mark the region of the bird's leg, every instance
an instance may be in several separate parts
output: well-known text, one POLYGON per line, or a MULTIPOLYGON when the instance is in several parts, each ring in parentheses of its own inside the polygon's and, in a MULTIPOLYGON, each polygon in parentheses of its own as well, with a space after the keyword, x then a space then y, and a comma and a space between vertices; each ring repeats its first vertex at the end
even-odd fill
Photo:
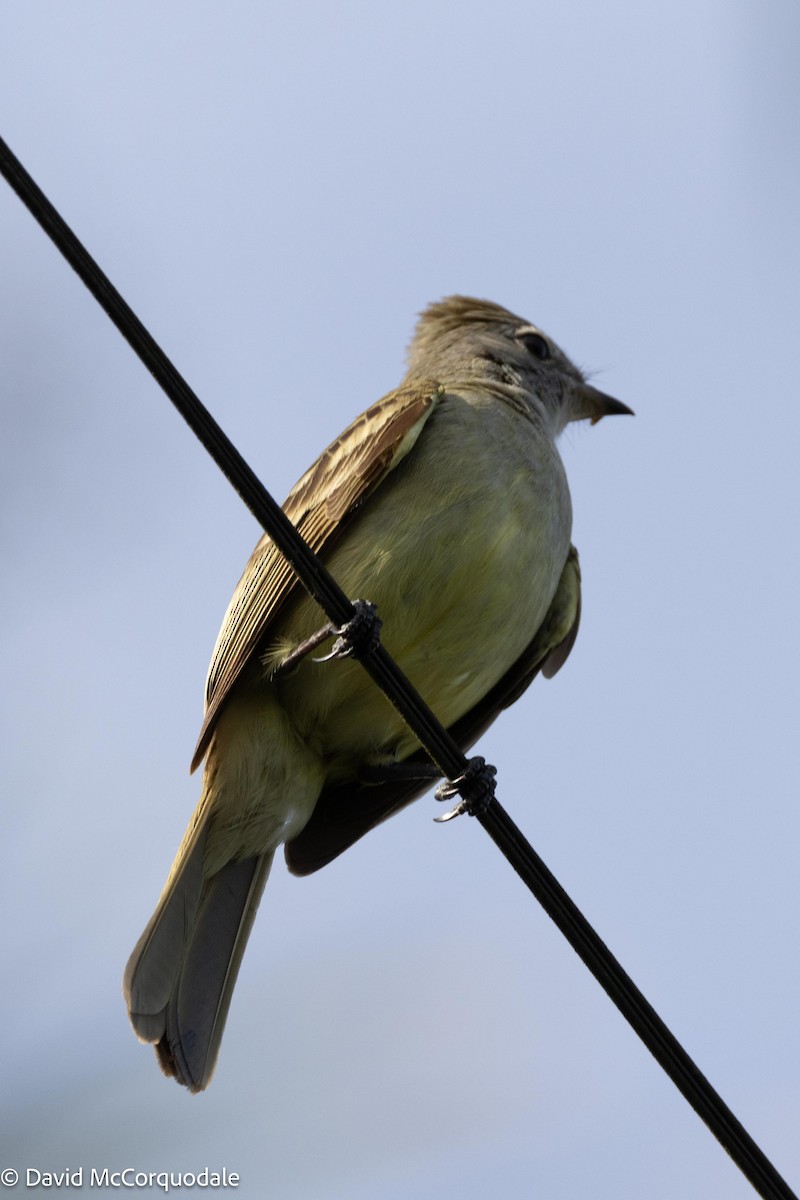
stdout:
POLYGON ((474 756, 469 760, 465 772, 453 780, 444 781, 434 792, 437 801, 447 801, 457 795, 461 797, 457 805, 449 812, 433 819, 438 822, 443 822, 465 813, 474 816, 484 814, 495 796, 495 786, 496 768, 488 763, 480 756, 474 756))
POLYGON ((274 675, 277 676, 289 672, 311 652, 329 638, 335 635, 339 630, 330 622, 297 645, 279 664, 274 670, 274 675))
POLYGON ((368 784, 379 784, 383 783, 425 781, 434 782, 442 777, 442 771, 437 765, 431 762, 402 761, 396 762, 389 762, 381 763, 363 763, 359 769, 358 775, 359 781, 368 784))
POLYGON ((377 607, 370 601, 357 599, 352 602, 354 614, 341 628, 329 622, 296 646, 279 665, 275 673, 279 675, 291 670, 310 653, 330 637, 337 638, 328 654, 313 660, 318 663, 340 658, 352 657, 358 659, 366 657, 376 649, 380 642, 381 619, 377 615, 377 607))

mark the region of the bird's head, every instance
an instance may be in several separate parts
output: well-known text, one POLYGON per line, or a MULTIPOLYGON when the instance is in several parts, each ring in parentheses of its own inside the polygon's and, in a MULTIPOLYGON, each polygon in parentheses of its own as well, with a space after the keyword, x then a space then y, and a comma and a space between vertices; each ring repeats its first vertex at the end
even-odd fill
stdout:
POLYGON ((408 378, 433 378, 446 386, 477 385, 507 393, 539 414, 555 438, 569 422, 588 419, 594 424, 606 415, 633 414, 628 406, 592 386, 581 371, 546 333, 536 326, 491 302, 460 296, 452 296, 431 305, 421 314, 408 353, 408 378))

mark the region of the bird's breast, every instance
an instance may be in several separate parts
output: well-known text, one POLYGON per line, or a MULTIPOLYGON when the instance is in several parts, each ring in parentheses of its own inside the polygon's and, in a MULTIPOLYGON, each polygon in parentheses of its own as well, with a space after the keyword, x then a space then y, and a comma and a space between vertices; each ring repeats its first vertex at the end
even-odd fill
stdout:
MULTIPOLYGON (((537 631, 550 605, 570 546, 571 508, 565 473, 553 441, 526 418, 496 402, 484 408, 447 395, 412 452, 354 516, 326 563, 349 596, 373 600, 384 623, 382 637, 388 649, 446 727, 472 708, 523 652, 537 631)), ((338 759, 342 772, 351 769, 353 759, 390 754, 407 756, 417 745, 398 716, 357 663, 306 663, 280 685, 282 698, 299 729, 327 759, 338 759)), ((310 601, 300 600, 285 623, 287 638, 299 641, 320 623, 319 609, 310 601)))

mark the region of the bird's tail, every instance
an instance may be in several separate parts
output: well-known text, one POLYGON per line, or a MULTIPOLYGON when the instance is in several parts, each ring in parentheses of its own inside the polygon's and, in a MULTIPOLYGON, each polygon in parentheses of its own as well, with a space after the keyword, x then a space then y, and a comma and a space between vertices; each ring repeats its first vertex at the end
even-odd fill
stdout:
POLYGON ((248 859, 231 861, 207 879, 203 879, 203 861, 206 839, 206 822, 188 834, 155 912, 131 954, 124 976, 123 990, 133 1028, 140 1040, 154 1043, 162 1070, 195 1093, 204 1089, 211 1080, 238 970, 273 858, 273 851, 248 859))

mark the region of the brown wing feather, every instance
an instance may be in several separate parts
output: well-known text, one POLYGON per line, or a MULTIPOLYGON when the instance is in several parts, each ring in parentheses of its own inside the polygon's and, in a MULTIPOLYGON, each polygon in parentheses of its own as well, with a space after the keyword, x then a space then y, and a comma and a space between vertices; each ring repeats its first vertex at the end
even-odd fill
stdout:
MULTIPOLYGON (((410 450, 444 390, 432 381, 421 381, 392 391, 364 412, 324 451, 293 488, 282 507, 315 553, 330 547, 347 525, 347 518, 410 450)), ((206 753, 217 715, 236 680, 256 652, 269 641, 277 617, 300 585, 290 565, 266 534, 255 548, 230 602, 213 653, 207 679, 205 718, 191 764, 194 771, 206 753)))
MULTIPOLYGON (((331 861, 376 825, 387 819, 430 788, 430 781, 399 780, 376 784, 365 784, 354 780, 324 789, 309 821, 301 833, 285 845, 285 856, 289 870, 296 875, 310 874, 331 861)), ((571 546, 555 596, 538 632, 521 656, 480 702, 450 727, 449 732, 464 753, 472 746, 501 712, 520 697, 540 671, 549 679, 564 664, 577 637, 580 614, 580 571, 577 551, 571 546)), ((431 759, 420 750, 407 761, 429 764, 431 759)))

